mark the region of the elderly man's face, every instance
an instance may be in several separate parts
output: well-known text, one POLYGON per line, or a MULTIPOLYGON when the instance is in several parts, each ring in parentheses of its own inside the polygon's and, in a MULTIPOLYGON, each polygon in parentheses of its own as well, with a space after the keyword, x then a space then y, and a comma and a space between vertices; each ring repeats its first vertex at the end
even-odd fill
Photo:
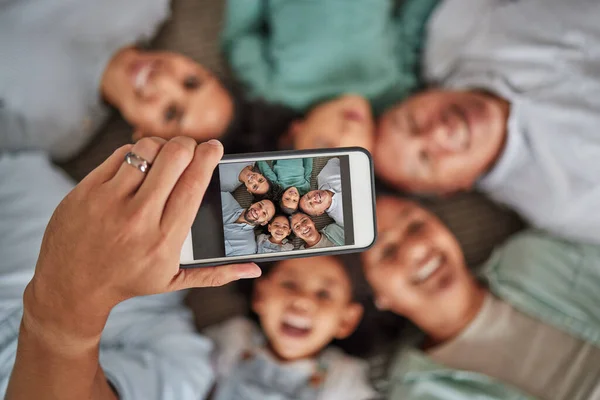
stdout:
POLYGON ((509 105, 506 101, 492 95, 474 91, 451 91, 431 90, 414 96, 385 112, 380 119, 374 154, 375 167, 378 175, 390 183, 408 191, 438 193, 448 193, 471 188, 475 181, 493 165, 502 150, 506 133, 509 105))
POLYGON ((323 214, 331 206, 333 195, 331 192, 324 190, 313 190, 301 197, 299 204, 301 209, 306 213, 312 216, 318 216, 323 214))
POLYGON ((391 197, 378 198, 377 207, 378 240, 375 245, 363 255, 363 263, 366 277, 374 291, 378 307, 382 309, 387 309, 410 318, 427 314, 433 317, 447 310, 446 315, 452 315, 455 310, 465 308, 470 300, 470 294, 474 286, 474 281, 466 266, 460 246, 452 234, 434 215, 412 202, 391 197))
POLYGON ((318 232, 314 223, 309 216, 303 213, 297 213, 292 216, 291 220, 291 224, 294 234, 307 243, 311 243, 316 242, 320 239, 320 233, 318 232))
POLYGON ((259 225, 263 226, 267 224, 273 217, 275 213, 275 208, 273 203, 269 200, 266 199, 253 204, 245 211, 244 218, 251 224, 256 226, 259 225))

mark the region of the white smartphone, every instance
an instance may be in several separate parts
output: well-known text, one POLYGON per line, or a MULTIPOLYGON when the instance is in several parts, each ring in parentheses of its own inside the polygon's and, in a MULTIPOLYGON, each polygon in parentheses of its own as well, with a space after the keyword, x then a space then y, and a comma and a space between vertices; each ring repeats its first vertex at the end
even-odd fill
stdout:
POLYGON ((339 148, 302 151, 288 151, 225 156, 215 170, 199 211, 182 249, 180 263, 182 267, 199 267, 251 261, 259 262, 329 254, 337 254, 363 251, 370 247, 376 239, 376 225, 373 166, 370 154, 362 148, 339 148))

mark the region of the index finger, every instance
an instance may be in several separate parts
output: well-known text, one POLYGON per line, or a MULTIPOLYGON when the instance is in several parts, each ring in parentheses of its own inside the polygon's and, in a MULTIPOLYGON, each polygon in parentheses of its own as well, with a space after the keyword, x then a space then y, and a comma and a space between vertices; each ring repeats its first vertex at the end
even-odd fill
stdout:
POLYGON ((161 225, 166 232, 177 236, 177 240, 183 243, 192 225, 198 211, 207 187, 208 187, 215 169, 223 155, 223 146, 218 140, 211 140, 197 146, 192 161, 181 175, 171 193, 166 203, 161 221, 161 225))

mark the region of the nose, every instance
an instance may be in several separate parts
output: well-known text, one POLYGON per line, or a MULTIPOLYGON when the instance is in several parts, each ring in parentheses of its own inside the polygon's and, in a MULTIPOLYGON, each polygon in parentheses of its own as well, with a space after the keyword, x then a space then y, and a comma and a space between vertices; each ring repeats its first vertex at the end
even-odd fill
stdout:
POLYGON ((291 304, 294 310, 304 312, 309 312, 313 310, 315 306, 314 301, 310 297, 303 293, 298 293, 294 298, 291 304))
POLYGON ((182 84, 175 78, 166 72, 163 71, 155 76, 153 78, 150 82, 150 87, 153 89, 150 91, 153 95, 157 95, 163 97, 168 97, 172 101, 181 101, 185 96, 185 90, 182 84))
POLYGON ((429 251, 430 247, 427 241, 417 238, 407 243, 403 246, 405 251, 403 255, 403 259, 408 265, 413 266, 421 262, 427 255, 429 251))

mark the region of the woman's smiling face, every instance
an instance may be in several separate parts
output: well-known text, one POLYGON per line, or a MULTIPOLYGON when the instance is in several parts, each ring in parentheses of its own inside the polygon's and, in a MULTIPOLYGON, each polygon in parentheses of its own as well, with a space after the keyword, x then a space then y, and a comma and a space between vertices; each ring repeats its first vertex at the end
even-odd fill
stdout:
POLYGON ((231 97, 216 77, 201 65, 186 57, 176 53, 166 52, 150 52, 130 48, 122 50, 113 57, 102 76, 101 91, 106 100, 119 109, 125 119, 135 127, 137 138, 144 136, 174 137, 180 135, 189 136, 199 140, 220 136, 228 126, 233 114, 233 105, 231 97))

